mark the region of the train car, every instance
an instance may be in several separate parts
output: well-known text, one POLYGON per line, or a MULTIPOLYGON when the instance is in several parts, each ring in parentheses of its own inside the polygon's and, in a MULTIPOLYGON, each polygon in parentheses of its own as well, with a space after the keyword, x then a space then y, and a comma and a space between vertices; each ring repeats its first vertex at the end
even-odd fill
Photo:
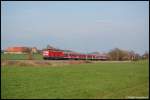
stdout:
POLYGON ((65 52, 64 55, 64 59, 69 59, 76 60, 80 59, 80 55, 76 53, 71 53, 73 52, 69 53, 71 52, 65 52))

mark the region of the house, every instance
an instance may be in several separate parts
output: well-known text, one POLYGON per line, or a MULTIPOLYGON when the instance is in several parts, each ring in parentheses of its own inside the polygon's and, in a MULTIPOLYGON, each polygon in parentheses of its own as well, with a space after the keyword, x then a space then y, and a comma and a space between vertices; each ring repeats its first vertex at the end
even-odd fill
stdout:
POLYGON ((30 48, 26 47, 10 47, 6 49, 4 53, 17 54, 21 54, 28 53, 30 50, 30 48))
POLYGON ((32 47, 34 48, 31 48, 31 52, 33 53, 37 53, 38 51, 36 47, 32 47))

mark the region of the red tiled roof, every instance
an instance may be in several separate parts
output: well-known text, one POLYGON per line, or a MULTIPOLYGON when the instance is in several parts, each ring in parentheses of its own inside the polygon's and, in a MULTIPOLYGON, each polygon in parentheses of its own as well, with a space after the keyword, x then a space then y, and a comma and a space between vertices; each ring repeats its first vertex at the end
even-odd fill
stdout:
POLYGON ((25 47, 10 47, 5 50, 8 52, 25 52, 29 50, 29 48, 25 47))

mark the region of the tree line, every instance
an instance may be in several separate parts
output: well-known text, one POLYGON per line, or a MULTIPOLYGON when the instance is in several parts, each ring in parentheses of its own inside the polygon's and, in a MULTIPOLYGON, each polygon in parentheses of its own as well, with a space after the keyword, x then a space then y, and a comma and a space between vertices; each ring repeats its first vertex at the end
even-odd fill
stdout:
POLYGON ((123 61, 124 60, 133 60, 134 61, 142 59, 149 59, 149 53, 147 51, 142 55, 139 54, 134 52, 135 51, 130 51, 124 50, 117 48, 110 50, 107 54, 109 58, 109 60, 123 61))

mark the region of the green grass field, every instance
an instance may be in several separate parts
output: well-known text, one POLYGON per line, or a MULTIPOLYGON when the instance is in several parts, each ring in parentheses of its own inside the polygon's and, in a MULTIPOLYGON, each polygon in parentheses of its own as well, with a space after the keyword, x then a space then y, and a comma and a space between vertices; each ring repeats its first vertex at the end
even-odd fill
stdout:
POLYGON ((34 98, 38 99, 39 98, 44 98, 48 99, 52 98, 56 99, 56 98, 60 99, 69 98, 73 99, 74 98, 81 99, 79 98, 90 99, 94 99, 101 98, 99 99, 108 98, 127 98, 132 96, 133 97, 148 97, 149 95, 149 70, 148 61, 141 61, 137 62, 115 63, 104 63, 86 64, 72 65, 68 65, 60 67, 48 67, 50 66, 44 67, 40 66, 38 67, 34 67, 30 66, 26 67, 12 66, 5 66, 1 67, 1 93, 2 99, 10 98, 21 99, 30 98, 30 99, 34 98))
MULTIPOLYGON (((1 53, 1 60, 27 60, 28 58, 28 54, 5 54, 1 53)), ((33 54, 32 56, 34 60, 42 60, 43 59, 42 54, 33 54)))

